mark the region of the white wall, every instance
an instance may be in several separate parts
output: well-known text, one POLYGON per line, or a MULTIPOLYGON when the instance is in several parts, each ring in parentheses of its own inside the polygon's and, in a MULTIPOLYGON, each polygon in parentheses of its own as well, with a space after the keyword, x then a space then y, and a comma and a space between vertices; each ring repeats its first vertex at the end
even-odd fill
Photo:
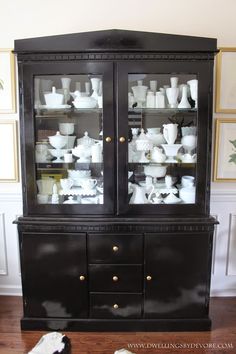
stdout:
MULTIPOLYGON (((67 2, 63 0, 42 0, 38 1, 26 0, 0 0, 0 48, 13 48, 15 39, 98 30, 114 28, 200 36, 218 38, 218 46, 229 46, 236 47, 236 23, 235 19, 236 9, 236 0, 180 0, 176 1, 150 0, 121 0, 117 1, 111 0, 71 0, 67 2)), ((236 183, 212 183, 212 213, 217 216, 221 223, 218 228, 214 253, 214 273, 212 281, 212 294, 236 295, 236 261, 234 256, 236 249, 236 183)), ((18 293, 20 288, 17 241, 15 227, 11 222, 15 217, 21 213, 21 189, 20 184, 0 184, 0 245, 4 245, 0 250, 0 293, 18 293)), ((13 118, 18 119, 18 114, 10 115, 0 115, 0 119, 13 118)), ((215 114, 214 117, 230 117, 234 115, 215 114)))

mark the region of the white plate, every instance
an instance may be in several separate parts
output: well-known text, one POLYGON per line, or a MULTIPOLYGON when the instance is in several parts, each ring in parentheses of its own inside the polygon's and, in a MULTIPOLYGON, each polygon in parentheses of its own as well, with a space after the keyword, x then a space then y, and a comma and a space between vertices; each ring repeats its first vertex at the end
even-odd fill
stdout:
POLYGON ((79 187, 72 187, 71 189, 64 191, 66 190, 60 190, 59 194, 62 195, 71 195, 88 196, 95 196, 97 193, 96 188, 88 190, 84 190, 83 188, 79 187))

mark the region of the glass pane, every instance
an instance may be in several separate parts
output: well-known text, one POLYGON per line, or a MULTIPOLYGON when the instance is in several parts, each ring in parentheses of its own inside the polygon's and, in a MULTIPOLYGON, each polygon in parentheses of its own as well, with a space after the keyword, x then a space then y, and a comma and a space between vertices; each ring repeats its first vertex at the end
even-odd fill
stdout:
POLYGON ((71 75, 67 77, 56 75, 38 76, 34 79, 35 136, 35 155, 37 183, 37 203, 42 204, 103 204, 103 156, 102 131, 103 115, 102 76, 80 75, 71 75))
POLYGON ((128 74, 128 113, 129 135, 128 153, 129 173, 128 180, 129 204, 191 204, 195 203, 196 191, 197 135, 197 112, 198 82, 195 75, 175 74, 128 74))

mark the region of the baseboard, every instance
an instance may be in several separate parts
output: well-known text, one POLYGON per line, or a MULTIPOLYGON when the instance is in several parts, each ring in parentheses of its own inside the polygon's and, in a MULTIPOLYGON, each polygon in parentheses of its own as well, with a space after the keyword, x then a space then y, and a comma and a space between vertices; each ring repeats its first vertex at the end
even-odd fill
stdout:
POLYGON ((211 291, 210 296, 213 297, 236 297, 236 290, 235 288, 233 289, 215 289, 211 291))
POLYGON ((7 285, 0 285, 0 297, 1 295, 14 296, 22 296, 22 290, 21 286, 7 285))

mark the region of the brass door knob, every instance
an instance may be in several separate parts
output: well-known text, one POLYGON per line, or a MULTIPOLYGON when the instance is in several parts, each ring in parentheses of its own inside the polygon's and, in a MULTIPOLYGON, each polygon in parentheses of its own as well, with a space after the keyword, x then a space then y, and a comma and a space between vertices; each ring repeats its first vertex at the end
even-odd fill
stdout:
POLYGON ((149 275, 146 277, 147 281, 151 281, 152 279, 153 278, 149 275))
POLYGON ((120 279, 116 276, 112 276, 114 277, 112 278, 114 282, 116 282, 120 279))
POLYGON ((114 309, 118 309, 119 308, 118 304, 114 304, 113 307, 114 309))
POLYGON ((85 280, 85 276, 82 275, 79 277, 80 281, 84 281, 85 280))
POLYGON ((118 246, 113 246, 113 248, 112 248, 114 252, 117 252, 119 250, 118 246))
POLYGON ((105 141, 108 143, 110 143, 112 139, 111 140, 111 136, 110 138, 109 136, 105 138, 105 141))
POLYGON ((126 139, 124 138, 126 137, 120 137, 119 140, 121 143, 124 143, 126 139))

